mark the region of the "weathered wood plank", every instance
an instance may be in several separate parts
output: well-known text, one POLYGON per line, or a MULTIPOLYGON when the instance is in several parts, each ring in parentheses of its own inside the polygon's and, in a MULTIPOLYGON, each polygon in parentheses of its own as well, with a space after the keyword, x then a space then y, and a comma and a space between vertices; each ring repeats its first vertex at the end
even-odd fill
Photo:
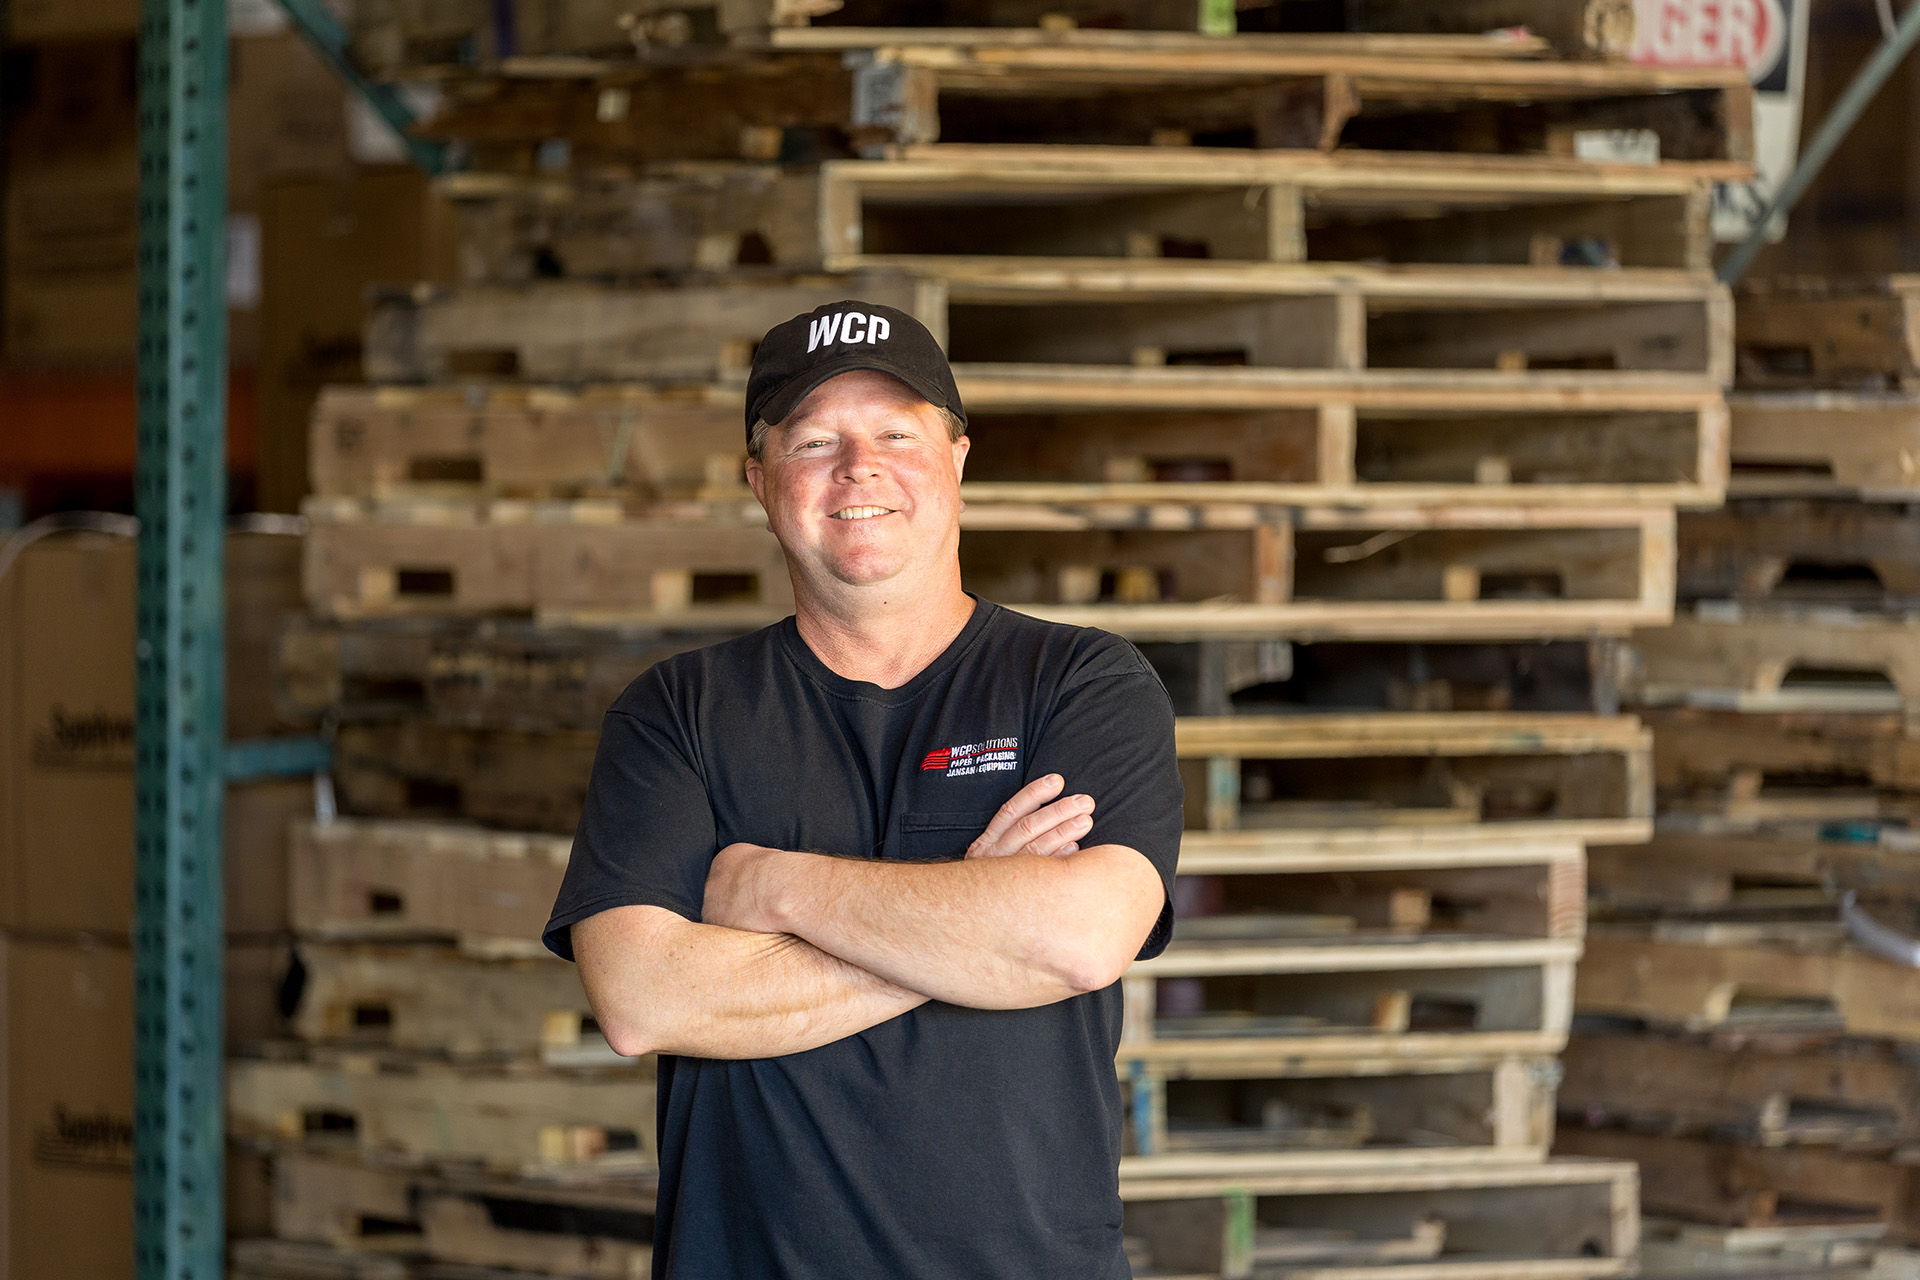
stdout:
POLYGON ((1871 279, 1795 278, 1749 284, 1741 290, 1736 329, 1740 381, 1750 387, 1827 387, 1861 390, 1900 388, 1913 385, 1920 367, 1920 328, 1914 309, 1920 306, 1920 276, 1896 275, 1871 279))
POLYGON ((564 1168, 613 1170, 651 1168, 654 1162, 654 1087, 650 1061, 596 1071, 575 1071, 455 1067, 423 1061, 319 1054, 309 1059, 234 1058, 227 1068, 228 1132, 236 1138, 389 1155, 416 1162, 468 1162, 507 1172, 557 1171, 564 1168))
POLYGON ((1920 716, 1920 616, 1813 607, 1716 605, 1678 616, 1670 626, 1639 633, 1632 646, 1638 660, 1628 695, 1648 703, 1682 703, 1703 708, 1766 713, 1900 712, 1912 720, 1920 716))
POLYGON ((1736 496, 1856 496, 1880 500, 1907 499, 1920 495, 1920 398, 1898 395, 1825 392, 1740 394, 1729 398, 1732 467, 1731 490, 1736 496))
POLYGON ((1920 1229, 1912 1167, 1890 1159, 1848 1155, 1816 1147, 1767 1148, 1614 1130, 1562 1128, 1555 1149, 1567 1154, 1636 1161, 1641 1169, 1641 1200, 1646 1211, 1733 1226, 1884 1222, 1893 1238, 1910 1241, 1920 1229))
POLYGON ((1740 599, 1881 608, 1920 600, 1920 527, 1902 505, 1837 501, 1748 499, 1718 511, 1683 513, 1680 524, 1678 586, 1681 599, 1740 599))
POLYGON ((1920 995, 1904 970, 1886 960, 1830 944, 1823 950, 1794 950, 1782 946, 1724 945, 1664 938, 1611 926, 1589 931, 1575 999, 1580 1012, 1639 1018, 1665 1026, 1702 1030, 1720 1026, 1799 1027, 1907 1039, 1920 1038, 1920 995))
POLYGON ((1562 1114, 1590 1125, 1617 1125, 1643 1131, 1711 1136, 1764 1146, 1831 1145, 1884 1148, 1912 1144, 1920 1129, 1920 1069, 1902 1061, 1890 1045, 1866 1040, 1771 1044, 1765 1036, 1574 1033, 1562 1058, 1565 1074, 1558 1096, 1562 1114))

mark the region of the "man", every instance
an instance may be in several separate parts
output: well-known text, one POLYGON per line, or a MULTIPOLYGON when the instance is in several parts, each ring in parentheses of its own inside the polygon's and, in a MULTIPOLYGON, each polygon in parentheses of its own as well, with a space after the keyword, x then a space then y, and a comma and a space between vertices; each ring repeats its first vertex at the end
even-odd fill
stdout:
POLYGON ((1117 1185, 1122 1113, 1114 1063, 1121 1020, 1120 973, 1166 945, 1182 807, 1168 695, 1133 646, 1102 632, 1043 623, 969 596, 958 571, 959 485, 970 442, 951 370, 932 335, 904 312, 849 300, 775 326, 758 349, 747 392, 748 480, 786 554, 796 614, 762 631, 676 657, 645 672, 609 709, 568 871, 544 940, 578 967, 601 1030, 620 1053, 658 1053, 660 1182, 653 1270, 657 1280, 1113 1280, 1127 1277, 1117 1185))

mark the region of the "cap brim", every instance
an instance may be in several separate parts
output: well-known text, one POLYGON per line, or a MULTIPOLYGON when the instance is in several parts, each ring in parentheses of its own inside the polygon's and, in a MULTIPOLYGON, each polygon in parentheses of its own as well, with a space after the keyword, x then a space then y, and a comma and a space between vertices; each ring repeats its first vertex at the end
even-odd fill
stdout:
POLYGON ((754 416, 773 425, 781 424, 809 393, 827 381, 842 374, 855 371, 876 371, 892 377, 932 404, 949 410, 965 421, 965 414, 957 405, 948 403, 944 389, 927 380, 912 375, 871 355, 850 353, 807 370, 776 390, 763 401, 754 416))

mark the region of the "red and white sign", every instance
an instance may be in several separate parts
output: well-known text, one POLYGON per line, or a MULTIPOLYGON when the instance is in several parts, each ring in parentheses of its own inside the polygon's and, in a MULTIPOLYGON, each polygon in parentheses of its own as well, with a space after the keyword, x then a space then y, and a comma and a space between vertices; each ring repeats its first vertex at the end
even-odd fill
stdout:
MULTIPOLYGON (((1727 241, 1745 239, 1794 165, 1799 133, 1809 0, 1635 0, 1635 38, 1630 57, 1639 63, 1679 67, 1740 67, 1754 87, 1754 178, 1746 183, 1721 183, 1716 188, 1712 214, 1715 237, 1727 241)), ((1784 222, 1776 220, 1768 235, 1776 240, 1784 231, 1784 222)))
POLYGON ((1757 80, 1780 60, 1787 43, 1788 20, 1780 0, 1638 0, 1632 61, 1667 66, 1731 66, 1744 68, 1757 80))

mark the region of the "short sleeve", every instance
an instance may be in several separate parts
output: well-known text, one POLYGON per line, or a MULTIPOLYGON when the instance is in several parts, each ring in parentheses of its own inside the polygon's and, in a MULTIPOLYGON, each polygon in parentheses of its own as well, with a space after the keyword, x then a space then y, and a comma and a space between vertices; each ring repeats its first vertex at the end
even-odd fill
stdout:
POLYGON ((1137 958, 1146 960, 1162 952, 1172 936, 1172 892, 1183 824, 1183 791, 1175 751, 1173 708, 1164 687, 1137 651, 1117 639, 1122 661, 1099 661, 1100 672, 1068 686, 1038 732, 1029 778, 1056 771, 1065 779, 1065 794, 1087 794, 1095 798, 1094 825, 1080 845, 1121 844, 1142 852, 1160 875, 1166 895, 1160 915, 1137 958))
POLYGON ((666 687, 650 672, 605 718, 568 865, 542 942, 561 958, 572 960, 571 925, 610 908, 634 905, 658 905, 689 919, 699 919, 708 869, 717 850, 717 829, 707 791, 674 718, 666 687))

